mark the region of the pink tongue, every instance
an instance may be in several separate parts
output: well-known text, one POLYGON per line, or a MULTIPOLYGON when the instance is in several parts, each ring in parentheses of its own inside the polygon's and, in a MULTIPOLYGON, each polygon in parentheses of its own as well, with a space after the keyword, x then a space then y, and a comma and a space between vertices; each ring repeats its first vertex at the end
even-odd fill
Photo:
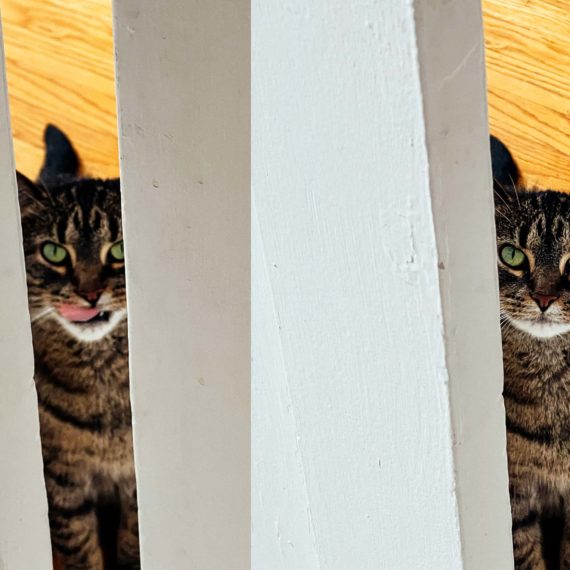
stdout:
POLYGON ((70 321, 81 322, 85 322, 90 320, 99 314, 100 309, 94 308, 90 308, 82 307, 74 305, 60 305, 58 308, 58 312, 65 318, 70 321))

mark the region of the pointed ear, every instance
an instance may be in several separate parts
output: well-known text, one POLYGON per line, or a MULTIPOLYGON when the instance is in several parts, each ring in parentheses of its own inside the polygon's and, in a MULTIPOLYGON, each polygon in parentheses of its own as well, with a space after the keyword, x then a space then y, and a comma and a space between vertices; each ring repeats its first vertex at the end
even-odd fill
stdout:
POLYGON ((76 180, 79 174, 80 168, 80 159, 70 140, 64 132, 54 125, 48 124, 44 132, 45 152, 44 162, 38 177, 38 179, 47 189, 60 184, 76 180))
POLYGON ((493 183, 494 190, 504 199, 510 199, 514 189, 517 188, 520 182, 520 171, 508 148, 497 138, 491 135, 490 141, 493 183))
POLYGON ((18 171, 16 171, 19 201, 22 214, 30 210, 35 206, 45 203, 48 197, 45 189, 40 187, 18 171))

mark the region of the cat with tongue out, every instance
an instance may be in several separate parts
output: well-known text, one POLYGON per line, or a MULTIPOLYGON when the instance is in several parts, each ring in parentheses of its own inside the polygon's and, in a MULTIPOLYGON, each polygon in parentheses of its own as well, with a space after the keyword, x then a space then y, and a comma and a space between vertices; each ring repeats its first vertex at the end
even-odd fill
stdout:
POLYGON ((127 323, 123 240, 122 234, 119 181, 80 177, 78 156, 66 135, 54 126, 48 126, 45 132, 46 156, 38 179, 35 183, 18 173, 18 181, 35 363, 35 379, 38 397, 41 435, 53 552, 57 566, 63 570, 140 569, 137 510, 129 391, 127 323))

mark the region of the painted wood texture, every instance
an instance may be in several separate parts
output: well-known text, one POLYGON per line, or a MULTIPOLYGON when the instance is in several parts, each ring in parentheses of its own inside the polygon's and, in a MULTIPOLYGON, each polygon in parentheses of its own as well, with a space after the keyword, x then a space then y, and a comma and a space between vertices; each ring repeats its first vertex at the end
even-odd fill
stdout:
POLYGON ((0 352, 2 393, 0 403, 0 513, 0 569, 47 569, 51 567, 51 551, 47 515, 47 501, 43 479, 36 391, 33 379, 32 341, 27 302, 25 273, 20 220, 9 124, 3 56, 0 36, 0 241, 3 251, 0 275, 0 352))
POLYGON ((528 183, 539 187, 570 191, 570 0, 483 0, 484 10, 490 131, 499 136, 512 150, 528 183))
POLYGON ((144 568, 172 570, 250 570, 250 103, 250 0, 170 0, 161 4, 153 0, 115 0, 115 18, 123 207, 128 280, 130 361, 142 557, 144 568))
POLYGON ((254 204, 252 307, 253 415, 253 570, 375 570, 512 568, 500 346, 490 170, 486 122, 482 28, 479 4, 471 0, 353 3, 340 0, 260 0, 252 0, 252 192, 254 204))
POLYGON ((493 223, 494 207, 491 187, 489 147, 485 95, 483 33, 480 6, 471 0, 450 1, 446 0, 415 0, 415 16, 422 89, 431 203, 438 254, 438 277, 443 319, 446 362, 449 385, 456 493, 462 544, 463 570, 512 569, 511 513, 508 491, 505 414, 502 397, 503 373, 496 266, 496 242, 493 223))
POLYGON ((85 172, 95 176, 118 176, 118 161, 111 0, 0 0, 5 38, 8 82, 16 162, 17 168, 32 178, 36 176, 43 158, 43 145, 42 136, 45 125, 50 122, 55 123, 70 135, 82 158, 85 172))

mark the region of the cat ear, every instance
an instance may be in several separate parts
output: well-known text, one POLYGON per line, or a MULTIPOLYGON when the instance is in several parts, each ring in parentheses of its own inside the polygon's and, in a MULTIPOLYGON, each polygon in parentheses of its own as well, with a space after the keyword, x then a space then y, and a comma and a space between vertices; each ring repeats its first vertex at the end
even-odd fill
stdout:
POLYGON ((21 173, 16 171, 19 201, 22 212, 30 209, 39 204, 44 204, 49 198, 45 188, 41 187, 33 182, 21 173))
POLYGON ((80 159, 70 140, 64 132, 54 125, 48 124, 45 129, 44 133, 45 151, 44 163, 39 174, 38 179, 48 189, 52 187, 76 180, 79 174, 80 166, 80 159))
POLYGON ((491 135, 490 140, 493 182, 493 189, 504 199, 510 199, 520 182, 520 171, 508 148, 495 136, 491 135))

